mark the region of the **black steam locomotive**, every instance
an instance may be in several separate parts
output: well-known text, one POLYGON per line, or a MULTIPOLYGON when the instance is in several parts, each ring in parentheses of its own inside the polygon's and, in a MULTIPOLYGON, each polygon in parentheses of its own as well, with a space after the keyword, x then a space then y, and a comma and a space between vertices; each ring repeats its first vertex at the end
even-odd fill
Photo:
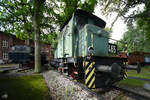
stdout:
MULTIPOLYGON (((24 45, 14 45, 16 46, 12 46, 9 51, 9 61, 12 63, 21 64, 19 65, 26 66, 32 68, 34 67, 34 48, 30 46, 24 45)), ((47 61, 46 56, 44 53, 41 53, 41 64, 43 65, 48 63, 48 59, 47 61)))

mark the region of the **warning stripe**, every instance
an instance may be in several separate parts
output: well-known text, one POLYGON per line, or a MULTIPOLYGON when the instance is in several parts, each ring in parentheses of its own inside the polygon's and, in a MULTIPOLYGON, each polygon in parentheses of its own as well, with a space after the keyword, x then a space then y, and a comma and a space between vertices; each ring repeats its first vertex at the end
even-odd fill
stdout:
POLYGON ((88 62, 86 61, 84 65, 85 69, 85 83, 88 87, 89 88, 95 88, 95 73, 94 75, 95 71, 95 67, 93 65, 96 63, 94 62, 88 62))
POLYGON ((91 83, 92 79, 96 76, 94 74, 90 77, 89 81, 87 78, 87 82, 86 84, 87 86, 91 83))
POLYGON ((84 62, 83 66, 84 66, 86 70, 92 62, 86 62, 88 61, 84 62))
POLYGON ((85 73, 85 77, 88 78, 89 74, 92 74, 90 73, 94 70, 95 72, 95 68, 93 67, 91 68, 89 69, 91 70, 87 69, 85 73))
POLYGON ((124 79, 128 78, 127 77, 127 71, 125 71, 124 75, 124 79))
POLYGON ((89 85, 87 86, 90 87, 91 87, 95 80, 95 77, 93 77, 89 85))
POLYGON ((95 80, 91 86, 91 88, 93 88, 94 90, 95 86, 95 80))
POLYGON ((87 74, 91 69, 89 69, 94 67, 92 66, 96 63, 94 62, 91 63, 86 66, 86 70, 85 72, 86 76, 87 74))
POLYGON ((95 76, 94 75, 95 68, 93 68, 93 70, 88 72, 91 73, 87 75, 86 73, 86 81, 85 81, 87 85, 88 81, 93 77, 91 76, 95 76))

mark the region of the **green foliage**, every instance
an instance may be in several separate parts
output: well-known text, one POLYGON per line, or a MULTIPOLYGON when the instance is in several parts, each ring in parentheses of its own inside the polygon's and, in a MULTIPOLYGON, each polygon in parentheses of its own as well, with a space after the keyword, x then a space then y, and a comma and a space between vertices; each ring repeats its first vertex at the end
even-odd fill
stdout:
POLYGON ((60 26, 62 26, 65 21, 78 9, 83 9, 84 10, 92 13, 94 10, 95 5, 97 4, 97 0, 59 0, 60 6, 57 8, 62 10, 61 11, 59 14, 59 18, 58 16, 59 20, 58 18, 60 26))
POLYGON ((126 52, 127 50, 127 44, 125 40, 123 39, 119 40, 121 41, 114 43, 118 46, 117 47, 118 52, 126 52))
POLYGON ((0 12, 2 15, 0 18, 0 29, 4 31, 7 31, 9 33, 16 33, 18 38, 19 36, 22 39, 29 38, 33 38, 29 36, 28 37, 28 33, 32 34, 32 16, 31 16, 33 9, 31 5, 32 5, 32 2, 31 1, 23 0, 19 1, 13 0, 2 0, 0 1, 0 5, 1 9, 0 12))
POLYGON ((150 17, 147 19, 146 19, 143 17, 141 18, 137 21, 138 29, 140 29, 145 33, 147 38, 150 40, 150 26, 149 21, 150 23, 150 17))
POLYGON ((150 38, 150 24, 149 26, 150 18, 150 0, 99 0, 99 4, 101 5, 101 9, 103 13, 104 14, 108 16, 112 14, 114 12, 118 14, 116 18, 113 23, 119 18, 117 17, 120 17, 124 19, 128 24, 134 24, 132 23, 138 20, 137 26, 138 25, 139 25, 138 29, 143 30, 148 38, 149 40, 150 38), (140 10, 138 6, 143 4, 145 8, 140 10), (134 8, 136 9, 133 9, 134 8))
MULTIPOLYGON (((145 33, 148 31, 146 30, 144 30, 138 27, 141 27, 138 25, 134 26, 132 25, 128 25, 128 31, 125 32, 123 38, 122 40, 121 38, 121 42, 123 43, 118 43, 119 50, 122 51, 134 52, 134 51, 149 52, 150 52, 150 44, 149 46, 150 41, 148 37, 146 36, 149 34, 145 33), (126 45, 124 44, 125 42, 126 44, 126 45), (122 49, 125 48, 125 50, 122 49), (126 46, 128 47, 125 47, 126 46)), ((138 21, 137 21, 138 23, 140 22, 138 21)), ((146 27, 148 26, 146 25, 145 25, 146 27)))
MULTIPOLYGON (((33 0, 19 0, 21 1, 15 0, 1 0, 0 3, 0 15, 1 13, 0 20, 0 30, 3 31, 10 33, 17 34, 15 35, 21 39, 32 39, 32 41, 34 37, 33 28, 33 23, 32 23, 34 12, 34 6, 33 8, 34 3, 33 0)), ((44 13, 40 14, 39 20, 41 24, 40 25, 41 41, 46 39, 43 38, 51 34, 55 34, 56 30, 55 29, 57 25, 54 25, 55 20, 55 16, 56 16, 53 10, 53 7, 49 4, 52 2, 47 2, 44 6, 40 6, 43 8, 41 8, 44 13), (47 9, 48 8, 50 9, 47 9)), ((47 40, 46 43, 51 41, 49 40, 47 40)), ((46 41, 42 41, 44 42, 46 41)))
MULTIPOLYGON (((55 47, 57 40, 57 36, 58 30, 69 17, 70 16, 74 13, 76 9, 83 9, 89 12, 93 12, 94 10, 94 8, 97 3, 97 1, 95 0, 46 0, 46 1, 43 7, 42 8, 43 13, 39 15, 41 15, 39 19, 40 23, 40 38, 42 42, 49 43, 54 47, 55 47)), ((32 39, 33 41, 34 36, 33 27, 33 23, 32 23, 34 12, 34 0, 0 0, 0 30, 3 31, 7 31, 8 33, 12 33, 14 34, 21 39, 32 39)))

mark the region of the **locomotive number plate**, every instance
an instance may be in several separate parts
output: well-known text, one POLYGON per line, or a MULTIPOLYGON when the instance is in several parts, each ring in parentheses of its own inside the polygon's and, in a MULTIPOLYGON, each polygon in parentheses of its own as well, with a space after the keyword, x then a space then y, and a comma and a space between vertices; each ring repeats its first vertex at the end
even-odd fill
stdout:
POLYGON ((109 43, 108 47, 109 51, 108 52, 112 54, 117 54, 117 45, 115 44, 109 43))

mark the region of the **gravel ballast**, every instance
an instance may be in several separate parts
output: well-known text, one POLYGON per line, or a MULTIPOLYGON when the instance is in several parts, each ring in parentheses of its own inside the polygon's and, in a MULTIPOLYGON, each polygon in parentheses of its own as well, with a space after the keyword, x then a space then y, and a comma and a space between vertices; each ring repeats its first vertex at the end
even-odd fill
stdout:
POLYGON ((102 97, 94 93, 85 87, 78 84, 77 82, 73 81, 72 81, 68 78, 67 78, 63 75, 62 75, 59 73, 52 70, 48 71, 47 71, 43 73, 43 77, 44 77, 48 87, 49 88, 51 97, 56 100, 105 100, 102 97))

